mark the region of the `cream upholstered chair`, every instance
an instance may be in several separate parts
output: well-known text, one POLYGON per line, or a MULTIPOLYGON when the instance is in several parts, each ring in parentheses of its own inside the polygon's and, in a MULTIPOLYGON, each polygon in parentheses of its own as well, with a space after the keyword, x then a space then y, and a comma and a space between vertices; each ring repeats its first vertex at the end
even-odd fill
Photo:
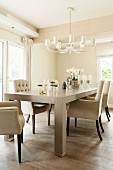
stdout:
MULTIPOLYGON (((110 116, 108 105, 108 98, 109 92, 111 81, 106 81, 105 83, 104 81, 103 91, 102 104, 102 110, 105 109, 106 115, 109 122, 110 120, 109 118, 110 116)), ((95 97, 88 96, 87 99, 94 100, 95 97)))
POLYGON ((100 81, 98 85, 97 92, 96 96, 94 100, 81 99, 71 102, 68 110, 67 111, 67 134, 69 137, 69 127, 70 117, 78 118, 82 118, 87 119, 96 120, 96 124, 97 130, 100 140, 102 140, 102 139, 99 129, 99 122, 103 133, 104 131, 104 130, 102 126, 101 119, 101 115, 102 99, 102 94, 103 86, 104 82, 102 81, 100 81))
POLYGON ((105 109, 106 115, 109 122, 110 120, 109 118, 110 116, 108 105, 108 98, 110 86, 111 81, 110 83, 110 81, 106 81, 104 84, 103 92, 102 105, 102 109, 105 109))
MULTIPOLYGON (((108 97, 108 108, 111 108, 112 110, 113 106, 113 83, 111 81, 110 86, 108 97)), ((109 115, 112 116, 112 114, 109 115)))
MULTIPOLYGON (((26 112, 29 114, 28 118, 26 122, 28 122, 31 114, 32 116, 32 129, 34 135, 35 133, 35 115, 41 113, 46 112, 44 111, 49 111, 50 105, 45 103, 44 104, 42 103, 26 102, 28 101, 24 102, 26 101, 23 102, 22 100, 22 107, 23 105, 22 109, 23 113, 26 112)), ((14 80, 14 91, 16 92, 29 91, 31 90, 30 86, 30 82, 26 80, 20 79, 18 80, 14 80)))
POLYGON ((6 102, 0 102, 0 135, 13 135, 17 134, 18 146, 18 160, 20 164, 21 162, 21 141, 23 144, 23 129, 25 121, 23 116, 22 113, 21 109, 20 102, 16 101, 10 101, 6 102))

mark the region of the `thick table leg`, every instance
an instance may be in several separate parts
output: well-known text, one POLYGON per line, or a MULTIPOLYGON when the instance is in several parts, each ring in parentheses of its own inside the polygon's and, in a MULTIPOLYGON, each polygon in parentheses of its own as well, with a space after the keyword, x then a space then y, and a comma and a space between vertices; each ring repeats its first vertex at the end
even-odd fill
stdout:
POLYGON ((55 155, 62 157, 66 154, 66 104, 62 98, 56 98, 55 101, 55 155))

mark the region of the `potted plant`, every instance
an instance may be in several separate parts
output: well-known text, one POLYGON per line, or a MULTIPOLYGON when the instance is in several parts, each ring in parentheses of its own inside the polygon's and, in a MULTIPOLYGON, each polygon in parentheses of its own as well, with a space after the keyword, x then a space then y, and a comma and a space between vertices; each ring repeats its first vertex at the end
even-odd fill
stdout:
POLYGON ((85 70, 81 69, 76 69, 73 67, 66 70, 66 72, 67 72, 71 75, 69 76, 72 81, 72 87, 73 89, 79 87, 78 80, 78 76, 85 70))

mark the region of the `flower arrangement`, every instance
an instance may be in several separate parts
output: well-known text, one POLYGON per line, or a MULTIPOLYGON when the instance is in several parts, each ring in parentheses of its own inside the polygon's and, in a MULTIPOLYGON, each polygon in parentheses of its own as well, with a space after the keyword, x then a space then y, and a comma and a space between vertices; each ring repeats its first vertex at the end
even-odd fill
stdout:
POLYGON ((77 80, 78 79, 78 75, 80 75, 83 71, 84 73, 84 69, 76 69, 73 67, 68 69, 67 68, 66 72, 70 73, 70 78, 73 80, 77 80))

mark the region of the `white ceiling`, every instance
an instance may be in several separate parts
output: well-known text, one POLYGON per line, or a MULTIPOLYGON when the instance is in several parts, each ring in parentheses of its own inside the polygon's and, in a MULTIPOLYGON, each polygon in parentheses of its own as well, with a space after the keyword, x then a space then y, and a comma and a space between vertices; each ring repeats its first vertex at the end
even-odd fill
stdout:
POLYGON ((69 23, 69 14, 67 10, 67 7, 71 7, 70 6, 75 8, 75 10, 72 14, 72 22, 88 19, 92 18, 101 17, 99 16, 113 15, 113 0, 0 0, 0 9, 4 10, 10 14, 37 28, 43 28, 58 25, 62 24, 69 23))

